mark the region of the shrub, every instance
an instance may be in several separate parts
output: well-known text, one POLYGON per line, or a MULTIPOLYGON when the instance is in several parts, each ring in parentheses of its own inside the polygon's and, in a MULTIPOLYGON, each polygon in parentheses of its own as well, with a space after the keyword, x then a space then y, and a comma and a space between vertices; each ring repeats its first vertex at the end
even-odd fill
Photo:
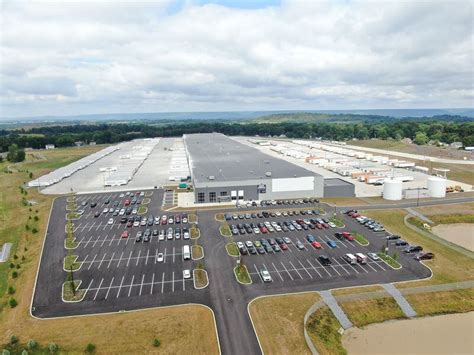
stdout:
POLYGON ((16 266, 17 269, 20 269, 21 267, 20 263, 19 265, 18 263, 16 266))
POLYGON ((48 346, 49 351, 52 353, 56 353, 59 349, 58 345, 55 343, 49 343, 48 346))
POLYGON ((34 218, 35 221, 38 221, 39 219, 39 217, 35 215, 34 218))
POLYGON ((13 286, 9 286, 8 291, 9 294, 11 295, 15 293, 15 288, 13 286))
POLYGON ((24 261, 26 260, 25 256, 23 255, 21 260, 24 261))
POLYGON ((9 266, 10 268, 14 268, 16 266, 12 263, 10 263, 9 266))
POLYGON ((33 173, 31 172, 30 171, 29 176, 30 179, 33 178, 33 173))
POLYGON ((25 252, 29 250, 28 249, 27 247, 24 247, 24 250, 25 252))
POLYGON ((159 347, 161 344, 161 340, 160 342, 159 338, 154 338, 153 342, 153 346, 155 347, 159 347))
POLYGON ((30 221, 32 217, 31 218, 31 214, 28 218, 30 221))
POLYGON ((18 258, 17 254, 14 254, 13 258, 16 260, 17 258, 18 260, 18 258))
POLYGON ((27 343, 27 348, 31 350, 36 348, 37 346, 37 342, 35 340, 31 339, 29 339, 27 343))
POLYGON ((87 344, 85 351, 88 353, 92 353, 95 352, 96 348, 96 346, 92 343, 88 343, 90 344, 87 344))
POLYGON ((18 304, 16 300, 17 299, 12 298, 9 300, 9 304, 11 308, 15 308, 18 304))
POLYGON ((29 226, 27 223, 25 226, 26 231, 27 230, 29 230, 29 226))
POLYGON ((28 355, 28 352, 25 348, 21 353, 21 355, 28 355))
POLYGON ((13 271, 12 274, 12 278, 17 278, 18 276, 18 272, 17 271, 13 271))
POLYGON ((32 233, 34 234, 38 232, 39 231, 35 228, 32 228, 32 233))
POLYGON ((6 349, 3 349, 2 351, 2 355, 10 355, 10 351, 6 349))
POLYGON ((18 342, 18 338, 14 335, 13 334, 10 338, 10 344, 13 345, 17 344, 18 342))

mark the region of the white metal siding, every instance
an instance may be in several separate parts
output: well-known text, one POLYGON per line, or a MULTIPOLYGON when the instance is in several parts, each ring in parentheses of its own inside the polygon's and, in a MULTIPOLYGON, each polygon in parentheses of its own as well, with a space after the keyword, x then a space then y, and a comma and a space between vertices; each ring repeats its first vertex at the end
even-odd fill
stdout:
POLYGON ((272 192, 298 191, 306 191, 314 189, 314 179, 313 175, 308 177, 290 178, 272 179, 272 192))

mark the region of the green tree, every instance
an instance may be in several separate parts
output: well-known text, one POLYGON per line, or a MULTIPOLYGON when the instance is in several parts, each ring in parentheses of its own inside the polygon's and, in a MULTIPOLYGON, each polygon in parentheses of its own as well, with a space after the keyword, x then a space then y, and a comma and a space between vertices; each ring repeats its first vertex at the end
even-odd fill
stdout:
POLYGON ((154 338, 153 342, 153 346, 155 347, 159 347, 161 344, 161 342, 159 338, 154 338))
POLYGON ((427 135, 425 133, 421 132, 417 132, 414 141, 414 143, 418 145, 423 145, 427 143, 429 139, 427 135))
POLYGON ((8 149, 7 160, 11 162, 20 162, 24 160, 25 158, 25 154, 24 150, 20 149, 19 148, 17 144, 13 144, 8 147, 8 149))
POLYGON ((87 344, 85 351, 88 353, 94 353, 96 349, 96 346, 92 343, 88 343, 90 344, 87 344))
POLYGON ((15 308, 18 304, 15 298, 11 298, 9 301, 9 304, 11 308, 15 308))

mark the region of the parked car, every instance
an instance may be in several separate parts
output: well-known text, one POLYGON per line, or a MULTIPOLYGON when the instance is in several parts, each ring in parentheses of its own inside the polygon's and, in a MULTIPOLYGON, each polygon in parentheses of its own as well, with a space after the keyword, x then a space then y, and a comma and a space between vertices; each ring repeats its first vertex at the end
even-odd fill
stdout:
POLYGON ((314 248, 319 249, 321 248, 321 244, 319 242, 315 241, 314 240, 311 244, 314 248))
POLYGON ((319 262, 324 266, 331 265, 332 262, 331 261, 328 257, 324 255, 320 255, 318 258, 319 262))
POLYGON ((376 253, 369 253, 367 254, 369 258, 370 258, 374 261, 379 261, 380 259, 376 253))
POLYGON ((337 246, 336 242, 332 240, 328 240, 327 243, 327 245, 331 248, 336 248, 337 246))
POLYGON ((126 230, 122 232, 121 237, 122 238, 128 238, 129 236, 129 232, 126 230))
POLYGON ((420 246, 411 246, 407 247, 404 251, 406 253, 412 253, 419 252, 423 251, 423 248, 420 246))
POLYGON ((267 269, 262 269, 260 272, 262 279, 265 282, 271 282, 272 280, 272 278, 270 274, 267 269))
POLYGON ((419 254, 414 258, 417 260, 429 260, 433 259, 435 255, 433 253, 429 252, 425 253, 421 253, 419 254))

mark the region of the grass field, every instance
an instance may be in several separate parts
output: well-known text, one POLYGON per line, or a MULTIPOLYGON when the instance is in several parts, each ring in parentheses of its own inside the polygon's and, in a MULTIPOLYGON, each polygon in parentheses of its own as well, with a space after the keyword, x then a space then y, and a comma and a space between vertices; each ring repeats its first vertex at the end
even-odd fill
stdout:
POLYGON ((407 212, 403 210, 383 210, 373 211, 365 210, 364 215, 377 219, 392 233, 401 235, 403 238, 412 244, 418 244, 423 246, 425 250, 435 253, 435 259, 424 262, 433 270, 433 278, 426 280, 407 283, 398 283, 396 287, 413 287, 419 285, 446 283, 473 279, 474 260, 456 251, 446 247, 430 239, 419 234, 406 226, 403 220, 407 212))
POLYGON ((437 224, 443 224, 464 223, 474 223, 474 214, 451 214, 449 215, 439 215, 431 216, 431 220, 437 224))
POLYGON ((269 354, 311 354, 306 345, 303 334, 303 319, 308 308, 320 299, 319 295, 315 292, 309 292, 299 294, 259 298, 252 302, 249 307, 249 311, 256 328, 264 353, 269 354))
POLYGON ((340 302, 341 307, 347 315, 351 322, 358 327, 362 327, 372 323, 382 322, 388 319, 401 319, 405 317, 401 309, 393 298, 378 298, 380 299, 350 301, 344 302, 340 302))
POLYGON ((332 290, 331 292, 334 296, 338 296, 350 294, 354 294, 372 292, 385 290, 380 286, 375 285, 371 285, 371 286, 354 287, 339 289, 332 290))
POLYGON ((457 214, 474 214, 474 203, 462 203, 458 204, 440 205, 419 207, 415 209, 428 217, 432 215, 457 214))
POLYGON ((428 293, 407 295, 405 297, 412 306, 419 316, 453 313, 467 312, 474 311, 474 289, 464 289, 432 293, 428 293))
POLYGON ((65 353, 83 353, 86 345, 91 342, 97 346, 97 353, 143 353, 157 351, 152 345, 153 337, 160 337, 162 344, 159 352, 168 353, 205 353, 216 354, 218 350, 212 313, 206 308, 198 306, 177 307, 119 314, 49 320, 37 320, 29 316, 29 307, 43 239, 53 197, 38 193, 36 189, 21 190, 20 186, 29 180, 29 172, 37 177, 105 147, 96 145, 95 147, 73 148, 28 152, 27 159, 24 163, 12 165, 14 173, 5 173, 6 167, 11 164, 7 162, 0 163, 0 244, 11 242, 13 246, 10 260, 18 273, 18 277, 14 279, 8 262, 0 264, 0 344, 4 344, 9 340, 11 335, 16 335, 24 345, 30 337, 46 347, 48 342, 56 342, 65 353), (30 207, 22 205, 22 198, 33 200, 38 204, 30 207), (14 309, 6 305, 11 296, 19 303, 14 309), (6 295, 7 286, 15 287, 14 295, 6 295), (110 334, 114 334, 114 341, 110 340, 110 334), (181 341, 185 335, 188 341, 181 341))
POLYGON ((308 320, 306 324, 306 328, 310 337, 312 340, 319 354, 323 355, 346 354, 346 351, 341 344, 342 336, 337 332, 340 327, 340 324, 327 306, 324 306, 317 310, 308 320))

